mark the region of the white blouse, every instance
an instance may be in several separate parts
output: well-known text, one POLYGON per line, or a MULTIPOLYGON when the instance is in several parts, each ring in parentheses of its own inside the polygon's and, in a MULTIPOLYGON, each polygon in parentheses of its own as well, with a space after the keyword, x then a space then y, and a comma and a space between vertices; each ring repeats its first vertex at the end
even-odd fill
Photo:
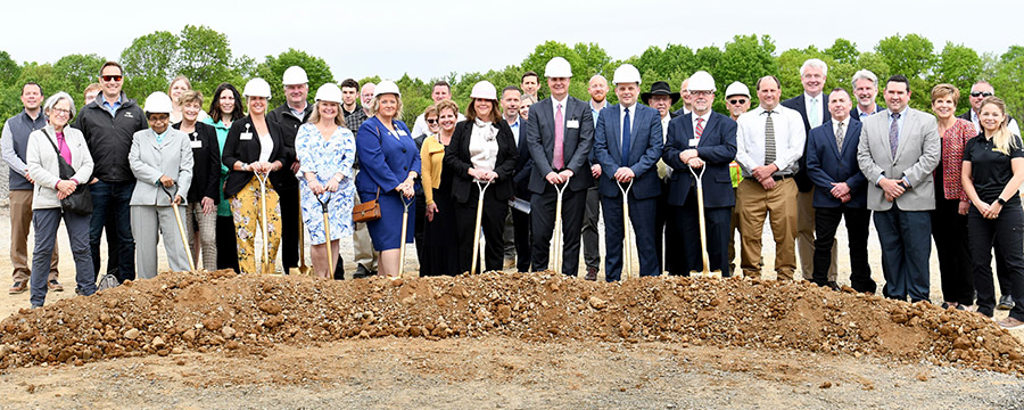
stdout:
POLYGON ((471 134, 469 146, 469 150, 471 157, 471 162, 476 169, 487 171, 494 171, 496 165, 498 150, 498 143, 496 137, 498 130, 493 126, 491 122, 486 122, 476 119, 474 122, 471 134))

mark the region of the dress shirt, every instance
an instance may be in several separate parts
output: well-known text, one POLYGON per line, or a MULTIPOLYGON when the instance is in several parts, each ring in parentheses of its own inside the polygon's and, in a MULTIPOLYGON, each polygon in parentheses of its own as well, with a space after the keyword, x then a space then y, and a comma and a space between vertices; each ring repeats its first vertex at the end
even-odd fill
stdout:
MULTIPOLYGON (((620 123, 623 127, 628 126, 624 122, 625 114, 625 110, 629 108, 630 114, 630 123, 628 124, 629 128, 631 132, 631 138, 634 138, 635 136, 632 131, 634 130, 633 125, 637 114, 636 111, 637 105, 635 102, 631 107, 620 106, 620 123)), ((621 148, 622 137, 624 134, 624 128, 620 128, 620 150, 621 148)))
POLYGON ((662 129, 663 137, 663 143, 667 142, 667 137, 669 124, 672 118, 671 115, 666 115, 662 117, 661 118, 662 129))
POLYGON ((552 101, 552 114, 554 119, 558 110, 558 106, 561 104, 563 117, 563 121, 565 121, 566 114, 567 110, 567 100, 569 96, 568 93, 562 100, 558 100, 553 96, 550 97, 552 101))
POLYGON ((519 146, 519 137, 520 133, 521 117, 517 116, 514 122, 508 124, 512 131, 515 142, 517 147, 519 146))
POLYGON ((859 120, 863 122, 864 118, 879 112, 879 108, 877 104, 873 104, 873 108, 871 112, 866 112, 862 110, 861 110, 859 106, 858 107, 859 120))
MULTIPOLYGON (((803 156, 806 137, 802 116, 796 111, 779 105, 774 108, 772 115, 776 146, 776 159, 773 163, 779 168, 775 175, 793 175, 799 170, 799 159, 803 156)), ((759 106, 753 110, 743 114, 738 118, 737 143, 737 151, 736 160, 742 168, 744 177, 749 177, 753 169, 764 165, 765 153, 765 123, 767 116, 765 109, 759 106)))
POLYGON ((595 129, 597 124, 600 111, 608 106, 607 100, 603 101, 599 107, 595 108, 594 101, 590 100, 588 104, 592 112, 592 118, 594 123, 595 129))
POLYGON ((119 107, 123 105, 124 101, 124 93, 120 93, 118 98, 113 104, 109 103, 105 97, 101 93, 97 98, 101 100, 101 107, 108 111, 112 116, 116 116, 116 111, 119 107))
MULTIPOLYGON (((841 124, 844 133, 844 135, 849 128, 849 124, 850 118, 847 118, 838 122, 833 119, 833 133, 835 137, 845 139, 845 135, 840 136, 838 131, 841 124)), ((837 148, 841 151, 842 147, 837 145, 837 148)))
MULTIPOLYGON (((692 122, 692 128, 694 138, 699 140, 697 132, 697 125, 698 119, 703 119, 702 123, 705 130, 707 129, 709 119, 712 111, 710 110, 702 116, 698 116, 693 112, 690 113, 693 114, 691 122, 692 122)), ((687 150, 692 147, 687 146, 687 150)), ((686 143, 689 144, 689 142, 686 143)))
POLYGON ((816 97, 812 97, 805 92, 804 95, 805 105, 807 112, 809 125, 811 129, 815 128, 823 124, 824 120, 822 117, 822 100, 825 93, 821 93, 816 97), (812 117, 812 111, 814 114, 812 117), (816 119, 818 121, 812 121, 816 119))

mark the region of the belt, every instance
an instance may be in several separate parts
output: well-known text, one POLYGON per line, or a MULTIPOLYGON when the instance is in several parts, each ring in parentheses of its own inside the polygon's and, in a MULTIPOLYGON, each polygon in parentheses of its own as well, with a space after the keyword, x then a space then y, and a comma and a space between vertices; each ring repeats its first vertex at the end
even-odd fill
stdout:
POLYGON ((790 178, 793 178, 794 175, 790 174, 785 174, 787 175, 773 175, 772 178, 775 181, 779 181, 790 178))

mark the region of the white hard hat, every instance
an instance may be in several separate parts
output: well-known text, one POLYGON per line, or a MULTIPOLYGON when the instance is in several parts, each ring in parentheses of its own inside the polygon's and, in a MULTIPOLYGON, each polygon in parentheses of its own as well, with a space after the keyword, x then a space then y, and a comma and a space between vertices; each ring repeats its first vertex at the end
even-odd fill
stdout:
POLYGON ((315 101, 325 101, 338 103, 342 103, 342 93, 339 87, 333 83, 324 83, 317 91, 315 97, 315 101))
POLYGON ((623 64, 616 69, 614 73, 613 80, 613 84, 630 83, 636 83, 639 85, 641 82, 641 76, 637 68, 630 64, 623 64))
POLYGON ((401 98, 401 94, 397 85, 397 84, 392 81, 388 80, 384 80, 379 83, 376 87, 374 93, 375 98, 383 94, 394 94, 401 98))
POLYGON ((296 66, 289 66, 285 71, 283 75, 283 85, 291 85, 304 84, 308 83, 308 78, 306 73, 302 67, 296 66))
POLYGON ((743 83, 737 81, 730 84, 727 88, 725 94, 726 97, 737 95, 741 95, 745 96, 749 98, 750 94, 748 87, 743 83))
POLYGON ((243 92, 243 97, 263 97, 269 99, 271 98, 271 89, 268 83, 261 78, 253 78, 246 83, 243 92))
POLYGON ((152 113, 165 113, 170 114, 172 111, 172 106, 170 97, 165 92, 157 91, 148 96, 145 101, 144 109, 147 114, 152 113))
POLYGON ((554 57, 546 64, 545 71, 545 76, 548 78, 571 78, 572 74, 571 67, 568 61, 562 57, 554 57))
POLYGON ((695 73, 690 77, 687 86, 687 91, 715 91, 715 83, 713 77, 707 72, 702 70, 695 73))
POLYGON ((475 98, 493 100, 497 100, 497 92, 495 86, 491 83, 487 81, 480 81, 475 84, 471 92, 470 97, 475 98))

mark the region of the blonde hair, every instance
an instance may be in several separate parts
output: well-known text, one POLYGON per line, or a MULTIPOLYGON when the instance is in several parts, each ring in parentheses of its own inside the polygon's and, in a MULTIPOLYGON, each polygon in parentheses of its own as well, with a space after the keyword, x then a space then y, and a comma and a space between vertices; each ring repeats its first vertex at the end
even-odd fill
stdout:
POLYGON ((370 104, 369 111, 371 116, 375 116, 380 108, 379 98, 385 95, 394 95, 397 101, 397 109, 393 120, 402 120, 403 116, 403 105, 402 98, 396 94, 387 93, 373 97, 370 104))
MULTIPOLYGON (((321 117, 319 110, 320 105, 322 101, 317 101, 315 104, 307 122, 312 124, 316 124, 320 121, 321 117)), ((338 113, 334 120, 335 125, 342 127, 346 127, 346 124, 340 104, 338 104, 338 113)))
POLYGON ((203 102, 203 97, 201 92, 196 90, 189 90, 182 93, 177 102, 177 104, 184 106, 186 104, 193 103, 197 103, 201 109, 203 102))
POLYGON ((1001 99, 994 96, 986 97, 982 102, 979 111, 984 109, 985 105, 994 105, 999 109, 1004 118, 999 127, 991 136, 995 150, 1009 156, 1010 148, 1019 148, 1018 138, 1013 138, 1015 137, 1009 130, 1007 126, 1008 122, 1008 118, 1006 112, 1005 102, 1001 99))
POLYGON ((169 82, 167 94, 169 95, 171 94, 171 90, 175 83, 182 81, 184 82, 188 90, 192 90, 192 86, 189 80, 186 76, 182 75, 177 75, 179 76, 174 77, 170 83, 169 82))

